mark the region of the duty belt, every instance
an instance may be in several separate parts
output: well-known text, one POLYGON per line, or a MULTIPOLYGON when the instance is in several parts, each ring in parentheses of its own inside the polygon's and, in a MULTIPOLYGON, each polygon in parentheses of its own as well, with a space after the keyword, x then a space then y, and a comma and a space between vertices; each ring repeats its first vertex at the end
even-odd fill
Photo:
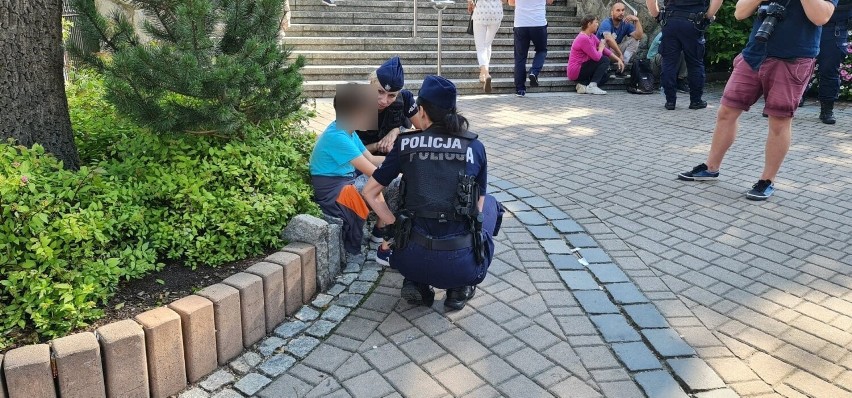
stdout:
POLYGON ((473 240, 470 234, 444 239, 437 239, 423 234, 416 229, 411 229, 410 241, 417 243, 429 250, 442 251, 453 251, 468 248, 473 246, 473 240))
POLYGON ((704 18, 706 14, 703 12, 697 12, 699 13, 676 10, 666 10, 666 18, 681 18, 689 20, 695 22, 701 22, 704 18))

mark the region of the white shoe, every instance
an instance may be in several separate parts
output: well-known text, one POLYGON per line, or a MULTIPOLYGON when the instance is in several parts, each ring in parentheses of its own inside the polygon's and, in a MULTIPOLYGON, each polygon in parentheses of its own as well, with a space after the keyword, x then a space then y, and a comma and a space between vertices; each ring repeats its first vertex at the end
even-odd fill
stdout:
POLYGON ((590 94, 599 95, 604 95, 608 93, 597 86, 597 83, 590 83, 586 88, 586 93, 590 94))
POLYGON ((586 94, 587 92, 587 88, 585 85, 578 83, 576 85, 576 92, 579 94, 586 94))

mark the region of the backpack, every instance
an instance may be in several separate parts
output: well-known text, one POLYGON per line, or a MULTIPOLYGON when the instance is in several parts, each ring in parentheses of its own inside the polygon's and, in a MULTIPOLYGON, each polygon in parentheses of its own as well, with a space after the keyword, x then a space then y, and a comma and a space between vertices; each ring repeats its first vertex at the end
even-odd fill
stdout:
POLYGON ((626 84, 628 93, 639 94, 652 94, 655 92, 654 87, 654 79, 649 60, 645 58, 640 58, 633 61, 631 69, 631 75, 626 84))

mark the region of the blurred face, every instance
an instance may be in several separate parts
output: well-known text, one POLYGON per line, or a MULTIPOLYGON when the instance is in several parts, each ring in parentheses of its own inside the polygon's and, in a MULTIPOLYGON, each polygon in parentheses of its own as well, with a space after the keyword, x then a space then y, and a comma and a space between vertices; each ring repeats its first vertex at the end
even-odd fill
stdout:
POLYGON ((377 112, 374 100, 374 92, 372 86, 362 84, 355 86, 347 86, 349 85, 338 86, 337 95, 338 98, 345 97, 349 99, 345 101, 341 100, 343 102, 354 104, 351 109, 341 110, 337 115, 338 126, 345 131, 365 131, 377 129, 378 120, 377 117, 377 112))
POLYGON ((380 84, 377 80, 370 83, 378 93, 378 111, 384 110, 386 108, 396 100, 400 92, 394 92, 386 91, 380 84))
POLYGON ((625 13, 625 5, 621 3, 617 3, 613 6, 611 14, 613 20, 616 21, 621 21, 624 19, 625 13))

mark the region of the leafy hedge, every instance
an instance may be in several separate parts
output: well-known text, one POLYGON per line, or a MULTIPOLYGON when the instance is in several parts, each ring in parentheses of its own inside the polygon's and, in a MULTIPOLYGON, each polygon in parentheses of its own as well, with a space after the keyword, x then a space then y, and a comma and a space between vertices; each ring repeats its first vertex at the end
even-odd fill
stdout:
POLYGON ((721 7, 716 14, 717 18, 715 22, 708 27, 706 34, 706 54, 709 67, 715 70, 727 70, 732 67, 734 58, 743 50, 748 41, 752 26, 753 21, 752 17, 739 21, 734 17, 734 13, 736 2, 723 2, 721 7))
POLYGON ((279 244, 279 234, 291 216, 304 212, 317 214, 308 180, 308 158, 315 136, 303 132, 304 113, 249 129, 244 140, 224 140, 215 137, 178 134, 155 134, 117 115, 114 108, 103 100, 103 85, 98 77, 77 74, 67 91, 76 140, 86 166, 75 172, 65 170, 39 146, 28 149, 11 144, 0 144, 0 314, 0 349, 11 344, 62 335, 104 314, 97 306, 104 304, 123 280, 139 277, 157 269, 162 261, 177 261, 192 267, 200 265, 214 266, 255 255, 279 244))

